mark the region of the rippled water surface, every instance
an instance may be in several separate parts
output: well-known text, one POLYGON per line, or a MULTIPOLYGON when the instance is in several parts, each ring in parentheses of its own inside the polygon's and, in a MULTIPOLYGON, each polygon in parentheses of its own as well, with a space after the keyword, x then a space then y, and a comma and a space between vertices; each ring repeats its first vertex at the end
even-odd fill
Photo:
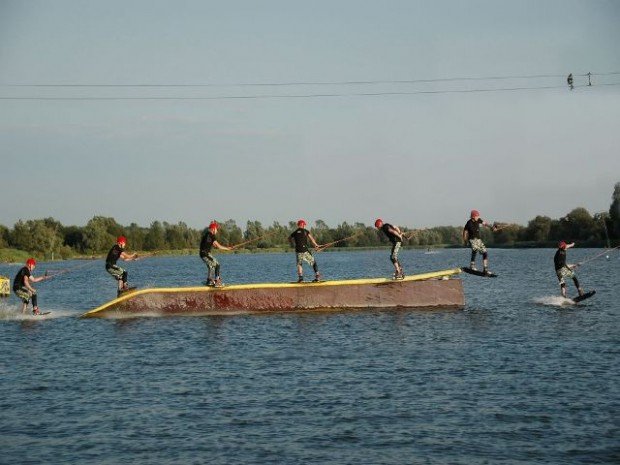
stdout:
MULTIPOLYGON (((575 307, 560 298, 553 268, 553 249, 541 250, 490 250, 492 269, 500 275, 497 279, 463 276, 467 306, 462 310, 406 310, 195 317, 82 320, 77 316, 113 298, 115 282, 103 271, 103 261, 40 263, 36 272, 69 270, 46 282, 37 284, 41 309, 53 311, 46 318, 19 315, 16 297, 0 300, 0 464, 60 463, 359 464, 531 464, 620 463, 620 254, 615 252, 578 269, 584 288, 597 290, 596 296, 575 307)), ((126 264, 131 282, 142 287, 195 285, 204 279, 204 264, 196 257, 150 258, 126 264)), ((294 254, 250 255, 219 255, 226 283, 294 280, 294 254)), ((326 279, 389 276, 391 269, 388 249, 381 251, 318 254, 319 265, 326 279)), ((469 261, 465 249, 428 253, 406 250, 400 255, 408 273, 463 266, 469 261)), ((576 262, 601 251, 592 249, 571 249, 568 261, 576 262)), ((19 266, 0 265, 0 274, 14 276, 19 266)))

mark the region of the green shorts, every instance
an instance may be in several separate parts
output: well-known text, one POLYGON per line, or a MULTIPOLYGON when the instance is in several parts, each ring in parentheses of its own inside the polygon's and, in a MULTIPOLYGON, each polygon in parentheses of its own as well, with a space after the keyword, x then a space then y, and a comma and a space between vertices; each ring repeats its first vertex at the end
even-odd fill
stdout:
POLYGON ((22 301, 23 303, 28 304, 30 301, 33 294, 36 294, 36 292, 32 293, 26 288, 25 287, 21 287, 18 289, 14 289, 14 291, 15 295, 19 297, 22 301))
POLYGON ((122 280, 123 275, 126 271, 120 267, 116 265, 112 265, 108 267, 106 267, 106 271, 111 275, 117 280, 122 280))

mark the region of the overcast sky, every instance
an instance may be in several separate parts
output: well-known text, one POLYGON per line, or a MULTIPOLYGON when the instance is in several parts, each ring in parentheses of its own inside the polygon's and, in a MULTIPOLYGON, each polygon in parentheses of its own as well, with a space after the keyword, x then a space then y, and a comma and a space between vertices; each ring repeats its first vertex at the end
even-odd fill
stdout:
POLYGON ((406 227, 463 224, 472 208, 480 210, 484 219, 524 223, 540 213, 557 219, 579 205, 593 212, 608 210, 614 185, 620 175, 620 0, 340 1, 158 1, 0 0, 0 224, 51 216, 65 224, 83 225, 95 215, 113 216, 120 224, 183 221, 192 227, 204 227, 211 219, 284 223, 302 217, 311 224, 319 218, 334 226, 342 221, 372 224, 376 217, 406 227), (566 74, 574 73, 575 90, 567 89, 566 74), (587 72, 592 72, 592 87, 587 86, 587 72))

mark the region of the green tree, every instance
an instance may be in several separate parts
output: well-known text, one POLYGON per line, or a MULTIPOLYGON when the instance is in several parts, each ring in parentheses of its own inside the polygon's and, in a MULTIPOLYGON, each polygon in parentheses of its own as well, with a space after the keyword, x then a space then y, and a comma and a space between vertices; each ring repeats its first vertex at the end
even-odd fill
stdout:
POLYGON ((4 248, 8 247, 9 243, 9 230, 6 226, 2 225, 0 225, 0 248, 4 248))
POLYGON ((437 231, 433 229, 422 229, 415 232, 417 245, 424 245, 426 246, 440 244, 442 239, 441 234, 437 231))
POLYGON ((100 253, 106 251, 116 243, 117 237, 123 234, 123 228, 112 217, 95 216, 88 222, 83 231, 84 246, 84 250, 90 253, 100 253))
POLYGON ((538 215, 533 219, 529 221, 524 233, 525 240, 531 241, 542 242, 550 240, 550 236, 552 221, 550 217, 538 215))
POLYGON ((70 247, 73 251, 80 252, 84 252, 85 248, 84 243, 84 237, 83 228, 76 226, 67 226, 62 228, 63 242, 65 246, 70 247))
POLYGON ((145 250, 144 247, 145 237, 149 229, 141 227, 134 222, 129 225, 130 226, 125 228, 125 235, 127 239, 128 245, 131 249, 136 250, 145 250))
POLYGON ((566 236, 566 231, 569 229, 565 226, 566 222, 565 218, 560 219, 552 219, 550 226, 549 239, 553 241, 563 240, 566 236))
POLYGON ((180 222, 174 226, 164 222, 165 238, 168 248, 175 250, 178 250, 193 247, 194 237, 190 229, 184 222, 180 222))
POLYGON ((584 208, 580 207, 574 209, 565 216, 564 221, 564 225, 567 235, 570 240, 593 240, 597 238, 599 232, 594 220, 590 213, 584 208))
POLYGON ((612 195, 612 202, 610 206, 609 213, 609 230, 610 236, 617 239, 620 238, 620 181, 614 185, 614 191, 612 195))
POLYGON ((229 219, 221 224, 218 233, 218 240, 221 244, 230 245, 234 245, 239 244, 243 242, 243 231, 237 225, 234 219, 229 219))
POLYGON ((343 222, 335 228, 333 235, 333 240, 330 242, 337 241, 341 241, 333 245, 336 247, 341 247, 339 248, 349 247, 349 240, 343 240, 355 234, 355 228, 347 223, 348 222, 343 222))
POLYGON ((599 238, 601 241, 605 242, 606 246, 610 248, 610 237, 609 230, 611 226, 610 215, 606 212, 602 212, 594 214, 593 218, 595 225, 600 229, 599 238))
MULTIPOLYGON (((321 244, 325 244, 333 242, 335 240, 334 235, 335 231, 328 226, 323 219, 317 219, 314 226, 310 230, 317 243, 321 244)), ((291 221, 289 225, 291 232, 297 228, 296 222, 291 221)))
POLYGON ((495 244, 499 244, 512 245, 520 239, 520 238, 525 236, 526 229, 519 225, 515 224, 507 224, 509 225, 503 226, 501 230, 495 233, 495 244))
MULTIPOLYGON (((244 233, 244 241, 254 240, 259 238, 265 235, 265 231, 260 221, 252 221, 248 220, 246 224, 246 229, 244 233)), ((255 241, 247 244, 246 248, 251 249, 257 248, 259 241, 255 241)))
POLYGON ((319 230, 328 230, 329 228, 329 227, 324 220, 320 219, 315 220, 315 224, 314 229, 319 230))
POLYGON ((13 247, 40 255, 45 256, 51 256, 59 251, 63 244, 64 240, 61 230, 63 226, 52 218, 35 220, 29 220, 25 222, 21 220, 16 223, 10 235, 10 243, 13 247))
POLYGON ((152 222, 150 227, 144 238, 144 249, 150 251, 159 250, 163 250, 166 246, 165 229, 159 221, 152 222))
POLYGON ((458 227, 448 226, 440 226, 432 228, 432 229, 438 232, 441 236, 441 244, 460 245, 462 242, 462 229, 458 227))
MULTIPOLYGON (((290 234, 289 229, 285 226, 274 220, 274 223, 268 228, 266 233, 267 235, 264 242, 265 246, 268 247, 285 246, 288 242, 288 238, 290 234)), ((263 241, 259 241, 259 245, 260 243, 263 241)))
POLYGON ((376 233, 375 228, 362 225, 358 232, 361 233, 355 237, 354 242, 355 246, 364 247, 369 247, 378 245, 379 241, 376 233))
POLYGON ((490 228, 481 226, 480 229, 480 235, 483 242, 488 245, 493 245, 495 242, 495 237, 493 233, 490 228))

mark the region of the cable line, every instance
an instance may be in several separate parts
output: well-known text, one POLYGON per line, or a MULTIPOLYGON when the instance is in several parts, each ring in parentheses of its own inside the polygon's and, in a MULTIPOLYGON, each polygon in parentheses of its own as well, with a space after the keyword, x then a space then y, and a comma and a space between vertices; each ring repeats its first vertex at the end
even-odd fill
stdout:
MULTIPOLYGON (((295 94, 273 94, 251 95, 205 96, 96 96, 48 97, 14 97, 0 96, 0 100, 9 101, 22 101, 26 100, 35 101, 130 101, 134 100, 168 101, 181 101, 238 100, 285 99, 302 99, 348 97, 367 97, 421 95, 454 94, 481 93, 508 92, 539 90, 562 89, 566 87, 565 85, 555 85, 553 86, 541 86, 493 88, 439 90, 401 91, 369 92, 333 93, 295 94)), ((577 85, 573 88, 613 86, 620 86, 620 83, 597 84, 597 86, 577 85)))
MULTIPOLYGON (((144 83, 122 84, 99 84, 76 83, 58 84, 44 83, 22 84, 0 84, 0 87, 28 87, 71 88, 173 88, 230 87, 281 87, 304 86, 338 86, 361 85, 405 84, 450 82, 467 81, 485 81, 519 79, 531 79, 564 78, 566 75, 552 74, 540 74, 534 75, 490 76, 485 77, 477 76, 422 79, 389 80, 327 81, 274 82, 270 83, 234 83, 230 84, 212 83, 174 83, 152 84, 144 83)), ((594 73, 574 74, 581 77, 594 76, 605 76, 620 75, 620 72, 609 72, 605 73, 594 73)))

